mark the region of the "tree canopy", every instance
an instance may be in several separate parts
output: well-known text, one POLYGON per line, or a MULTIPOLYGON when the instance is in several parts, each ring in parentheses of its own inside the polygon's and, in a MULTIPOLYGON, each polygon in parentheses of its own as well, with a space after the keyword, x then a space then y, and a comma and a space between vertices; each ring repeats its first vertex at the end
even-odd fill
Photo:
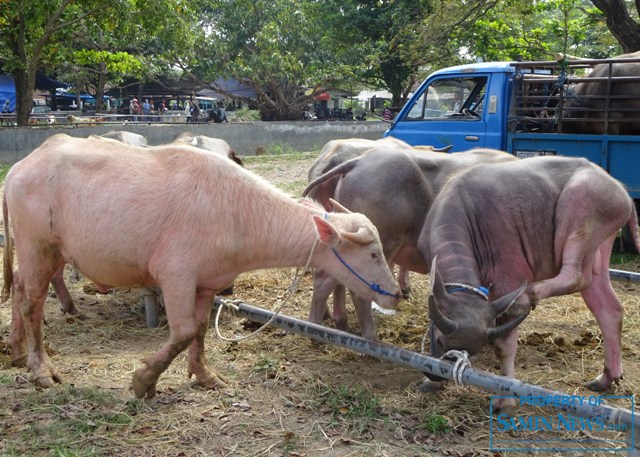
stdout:
POLYGON ((181 75, 196 78, 223 93, 226 87, 216 82, 234 78, 252 89, 258 99, 251 101, 261 112, 264 119, 300 119, 302 111, 318 92, 332 86, 353 90, 361 87, 384 88, 392 93, 394 106, 400 106, 424 74, 438 67, 477 60, 549 59, 556 51, 584 57, 603 58, 640 49, 639 3, 628 0, 338 0, 251 0, 38 0, 0 0, 0 63, 4 72, 13 73, 18 97, 18 123, 27 124, 37 69, 60 76, 79 90, 87 90, 99 97, 106 86, 120 83, 127 77, 149 82, 163 75, 181 75))

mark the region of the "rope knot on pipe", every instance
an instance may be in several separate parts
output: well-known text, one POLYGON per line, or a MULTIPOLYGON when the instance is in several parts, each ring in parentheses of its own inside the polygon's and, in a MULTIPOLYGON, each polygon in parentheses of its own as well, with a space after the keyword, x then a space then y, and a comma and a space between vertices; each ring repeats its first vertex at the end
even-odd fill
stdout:
POLYGON ((462 377, 465 369, 471 366, 471 362, 469 360, 469 356, 468 351, 450 350, 441 356, 441 359, 446 360, 455 361, 454 366, 452 372, 452 378, 455 383, 459 385, 463 385, 462 377))

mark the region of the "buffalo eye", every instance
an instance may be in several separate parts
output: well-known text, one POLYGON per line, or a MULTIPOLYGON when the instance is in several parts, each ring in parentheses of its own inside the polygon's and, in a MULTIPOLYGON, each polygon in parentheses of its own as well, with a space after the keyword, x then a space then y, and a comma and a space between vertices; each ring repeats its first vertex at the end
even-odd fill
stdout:
POLYGON ((377 261, 379 258, 379 254, 375 252, 371 253, 371 259, 375 261, 377 261))

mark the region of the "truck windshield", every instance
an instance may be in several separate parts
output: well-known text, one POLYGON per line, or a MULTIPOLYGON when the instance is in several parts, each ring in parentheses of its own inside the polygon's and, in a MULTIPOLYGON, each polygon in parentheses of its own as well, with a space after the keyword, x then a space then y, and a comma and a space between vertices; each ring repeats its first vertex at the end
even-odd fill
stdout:
POLYGON ((470 119, 481 119, 487 77, 462 77, 450 78, 444 77, 435 80, 427 86, 423 93, 417 98, 407 114, 404 120, 417 120, 451 118, 470 119))

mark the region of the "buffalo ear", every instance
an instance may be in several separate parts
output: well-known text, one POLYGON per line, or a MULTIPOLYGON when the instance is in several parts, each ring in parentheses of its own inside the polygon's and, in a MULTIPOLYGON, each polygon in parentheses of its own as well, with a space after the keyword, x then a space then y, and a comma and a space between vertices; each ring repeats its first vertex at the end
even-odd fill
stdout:
POLYGON ((332 247, 336 247, 339 243, 343 241, 343 238, 339 231, 329 222, 325 220, 321 217, 315 214, 313 217, 314 222, 315 222, 318 235, 320 241, 332 247))
POLYGON ((494 313, 495 319, 507 311, 524 290, 527 284, 525 281, 522 286, 508 294, 503 296, 496 300, 491 303, 494 313))

